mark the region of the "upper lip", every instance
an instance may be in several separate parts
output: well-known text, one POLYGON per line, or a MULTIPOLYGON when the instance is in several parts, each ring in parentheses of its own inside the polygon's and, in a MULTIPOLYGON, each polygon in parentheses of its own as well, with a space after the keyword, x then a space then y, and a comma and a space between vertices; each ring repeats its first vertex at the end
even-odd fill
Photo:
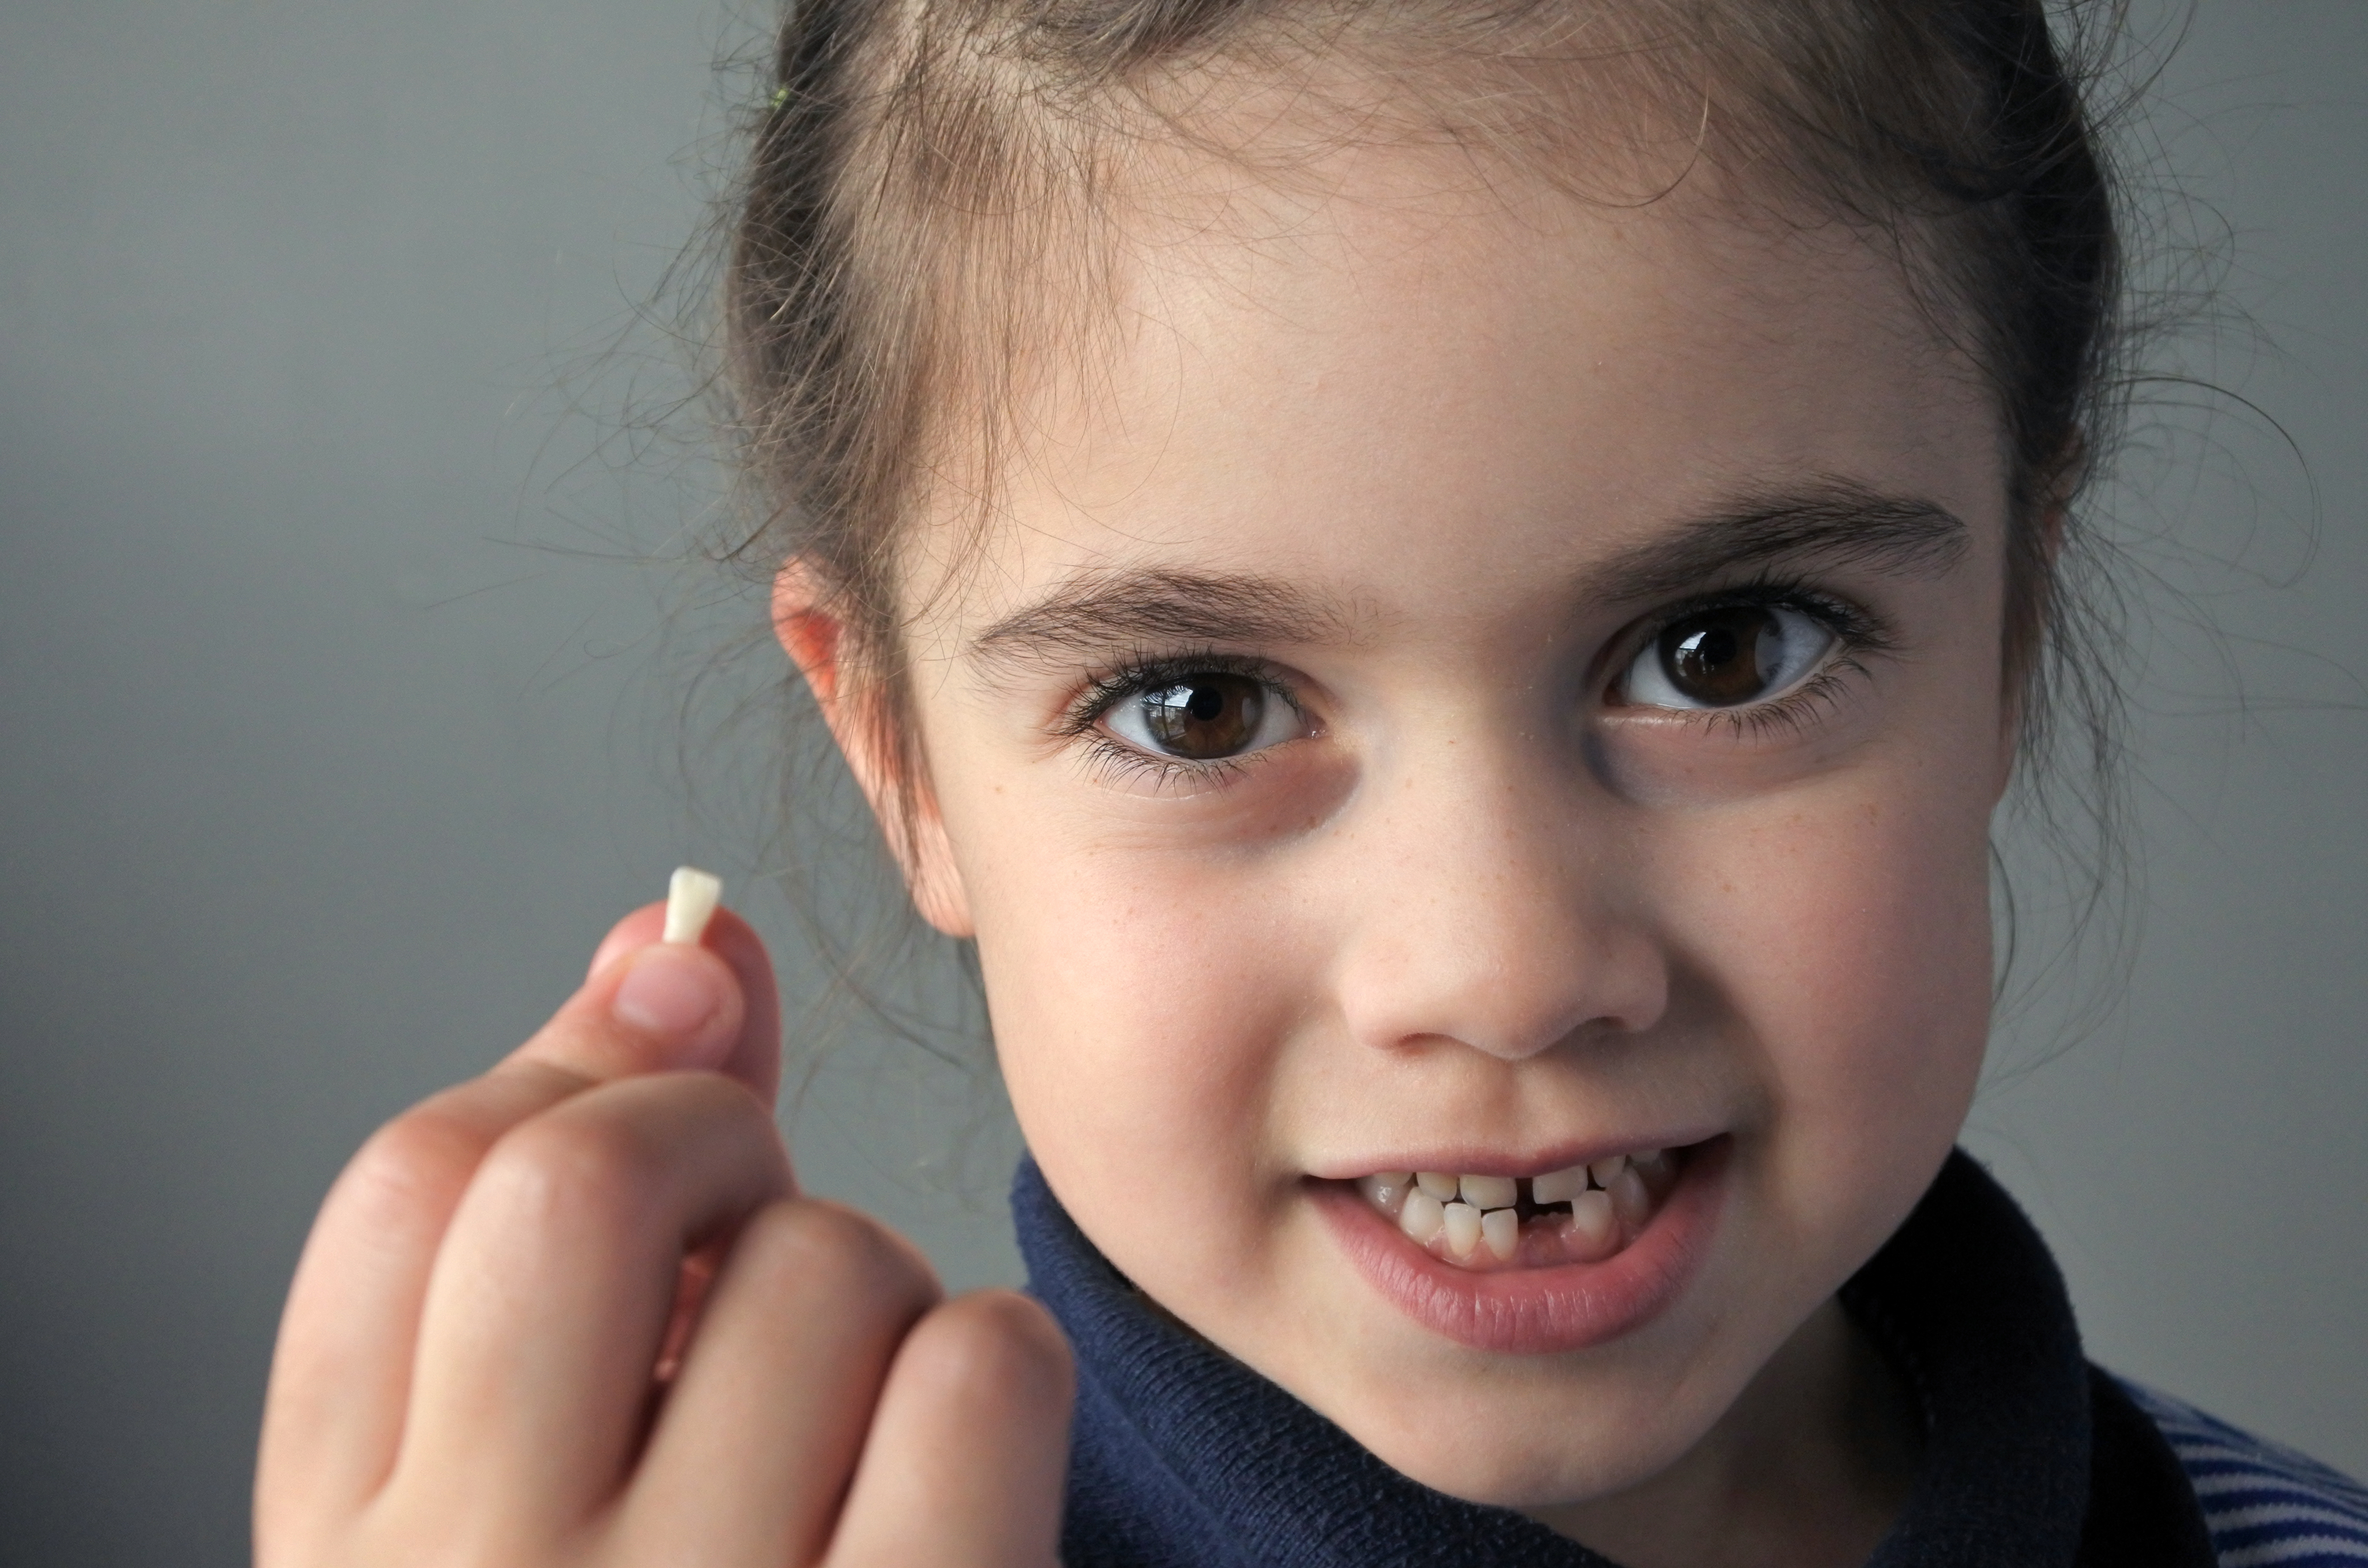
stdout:
POLYGON ((1502 1148, 1482 1149, 1468 1144, 1451 1148, 1433 1147, 1419 1153, 1400 1152, 1380 1158, 1330 1161, 1308 1174, 1323 1180, 1352 1180, 1380 1172, 1419 1171, 1523 1178, 1645 1151, 1684 1148, 1719 1135, 1718 1131, 1696 1129, 1637 1135, 1603 1136, 1552 1146, 1538 1154, 1508 1154, 1502 1148))

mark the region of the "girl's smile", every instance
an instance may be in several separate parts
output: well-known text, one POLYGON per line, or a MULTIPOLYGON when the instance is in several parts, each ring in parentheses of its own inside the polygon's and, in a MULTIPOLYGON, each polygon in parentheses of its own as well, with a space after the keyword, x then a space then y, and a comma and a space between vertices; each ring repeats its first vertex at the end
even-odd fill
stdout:
POLYGON ((1090 352, 1046 365, 993 486, 948 478, 944 507, 991 494, 991 526, 915 530, 913 705, 929 774, 912 868, 925 913, 976 940, 1006 1077, 1029 1145, 1064 1206, 1120 1270, 1192 1329, 1315 1406, 1395 1468, 1452 1494, 1531 1508, 1591 1507, 1717 1450, 1763 1375, 1840 1396, 1848 1349, 1830 1297, 1896 1225, 1951 1147, 1980 1062, 1989 992, 1987 820, 2011 758, 2003 666, 2003 463, 1987 392, 1918 309, 1896 263, 1843 228, 1791 223, 1702 178, 1646 210, 1602 210, 1508 173, 1483 190, 1460 155, 1403 146, 1341 151, 1292 193, 1242 194, 1219 159, 1171 168, 1126 237, 1124 280, 1090 352))
POLYGON ((1319 1183, 1311 1196, 1335 1227, 1342 1248, 1374 1288, 1412 1319, 1473 1349, 1531 1355, 1583 1350, 1637 1327, 1682 1289, 1716 1222, 1729 1143, 1724 1137, 1674 1149, 1640 1150, 1641 1160, 1616 1153, 1523 1176, 1385 1172, 1350 1184, 1319 1183))

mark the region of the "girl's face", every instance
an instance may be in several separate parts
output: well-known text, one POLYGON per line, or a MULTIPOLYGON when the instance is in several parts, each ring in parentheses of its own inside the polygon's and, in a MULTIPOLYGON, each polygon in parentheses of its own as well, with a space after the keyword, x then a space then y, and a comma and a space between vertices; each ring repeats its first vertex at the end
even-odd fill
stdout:
POLYGON ((927 914, 976 938, 1003 1067, 1027 1143, 1070 1214, 1116 1267, 1175 1318, 1315 1407, 1405 1474, 1464 1498, 1535 1508, 1611 1494, 1663 1471, 1696 1446, 1912 1207, 1954 1139, 1982 1057, 1991 975, 1986 832, 2011 756, 2001 683, 2004 470, 1993 407, 1883 258, 1838 226, 1751 224, 1693 183, 1647 208, 1609 210, 1505 178, 1480 191, 1460 153, 1344 149, 1296 192, 1243 194, 1238 168, 1207 170, 1208 202, 1133 233, 1115 344, 1031 403, 992 538, 953 564, 930 553, 956 529, 922 530, 915 572, 953 571, 916 631, 916 715, 932 789, 915 880, 927 914))

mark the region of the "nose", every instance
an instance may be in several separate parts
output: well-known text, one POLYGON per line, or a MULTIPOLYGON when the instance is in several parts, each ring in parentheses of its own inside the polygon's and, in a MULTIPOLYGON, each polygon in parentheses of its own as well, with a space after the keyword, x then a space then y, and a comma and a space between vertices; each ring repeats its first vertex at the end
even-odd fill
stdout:
POLYGON ((1386 1051, 1452 1041, 1508 1062, 1526 1059, 1588 1034, 1643 1032, 1661 1018, 1669 997, 1668 957, 1639 906, 1634 828, 1623 834, 1621 804, 1510 745, 1491 750, 1467 741, 1444 752, 1454 762, 1371 781, 1341 837, 1341 919, 1335 970, 1336 997, 1353 1040, 1386 1051))

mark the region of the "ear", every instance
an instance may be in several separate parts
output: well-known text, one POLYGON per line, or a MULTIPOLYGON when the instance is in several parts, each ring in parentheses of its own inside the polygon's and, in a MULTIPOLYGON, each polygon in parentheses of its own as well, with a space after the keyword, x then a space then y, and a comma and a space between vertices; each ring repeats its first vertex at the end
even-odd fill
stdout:
MULTIPOLYGON (((2053 586, 2070 523, 2071 506, 2087 476, 2087 445, 2077 431, 2066 442, 2064 452, 2051 470, 2040 496, 2037 520, 2038 558, 2033 567, 2040 579, 2029 591, 2044 593, 2045 614, 2055 613, 2053 586)), ((2031 665, 2036 661, 2047 627, 2035 621, 2009 633, 2028 642, 2016 655, 2024 667, 2008 692, 2002 713, 1999 756, 1993 801, 2002 798, 2009 784, 2022 740, 2022 710, 2031 665)), ((2011 619, 2017 612, 2010 603, 2007 610, 2011 619)))
POLYGON ((2089 451, 2086 437, 2077 428, 2066 436, 2055 460, 2046 474, 2046 482, 2041 493, 2040 540, 2045 569, 2052 574, 2056 567, 2069 526, 2072 504, 2089 475, 2089 451))
POLYGON ((975 935, 967 897, 937 802, 920 769, 912 746, 898 746, 889 726, 894 721, 861 680, 852 635, 842 616, 835 610, 822 578, 805 561, 793 557, 776 574, 770 610, 777 638, 803 676, 831 734, 864 795, 898 865, 916 909, 936 930, 958 938, 975 935))

